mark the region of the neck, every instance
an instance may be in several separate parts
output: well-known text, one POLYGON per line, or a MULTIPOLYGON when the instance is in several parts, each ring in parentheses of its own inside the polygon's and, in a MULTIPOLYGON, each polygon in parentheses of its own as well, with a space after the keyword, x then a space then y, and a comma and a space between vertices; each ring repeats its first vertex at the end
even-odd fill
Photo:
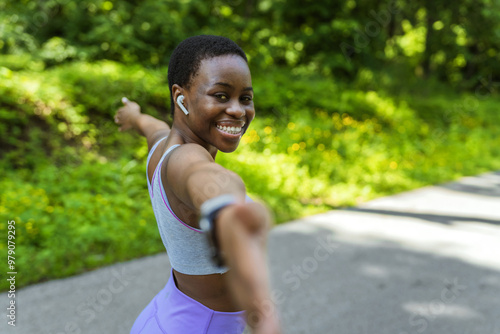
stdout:
POLYGON ((218 151, 218 149, 206 142, 191 131, 188 126, 180 122, 176 122, 174 118, 174 120, 170 135, 173 143, 180 144, 194 143, 199 145, 206 149, 213 158, 215 160, 216 155, 218 151))

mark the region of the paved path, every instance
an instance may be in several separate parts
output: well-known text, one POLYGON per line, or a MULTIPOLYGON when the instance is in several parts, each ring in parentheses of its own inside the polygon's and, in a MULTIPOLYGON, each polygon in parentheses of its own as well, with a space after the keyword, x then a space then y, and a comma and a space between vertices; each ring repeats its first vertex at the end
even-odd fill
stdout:
MULTIPOLYGON (((271 271, 274 295, 284 323, 284 334, 411 334, 415 333, 438 334, 500 334, 500 172, 462 179, 458 182, 430 187, 375 200, 352 209, 334 211, 284 224, 273 229, 269 243, 271 271)), ((0 333, 58 334, 75 333, 127 333, 138 313, 163 286, 168 278, 170 266, 166 255, 157 255, 111 266, 70 278, 52 281, 23 288, 18 293, 17 327, 7 326, 7 317, 1 316, 0 333)), ((5 314, 7 295, 1 294, 2 313, 5 314)))

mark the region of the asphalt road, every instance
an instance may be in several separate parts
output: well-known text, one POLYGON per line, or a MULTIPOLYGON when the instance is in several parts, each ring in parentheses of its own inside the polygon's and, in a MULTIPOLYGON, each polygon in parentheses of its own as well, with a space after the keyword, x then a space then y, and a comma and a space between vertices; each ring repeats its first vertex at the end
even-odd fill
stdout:
MULTIPOLYGON (((284 330, 288 334, 415 334, 500 334, 500 171, 462 179, 458 182, 434 186, 375 200, 351 209, 333 211, 277 226, 271 231, 268 249, 274 298, 281 314, 284 330)), ((17 291, 16 327, 9 326, 7 315, 8 299, 6 293, 0 295, 2 315, 0 333, 74 334, 127 333, 138 314, 167 281, 170 271, 170 264, 165 253, 114 265, 73 277, 30 286, 17 291)))

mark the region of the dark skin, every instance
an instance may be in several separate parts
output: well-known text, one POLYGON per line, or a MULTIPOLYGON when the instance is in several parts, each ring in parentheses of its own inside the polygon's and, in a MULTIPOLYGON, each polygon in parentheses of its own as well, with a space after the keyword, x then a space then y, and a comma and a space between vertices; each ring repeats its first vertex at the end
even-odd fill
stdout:
POLYGON ((213 161, 218 151, 233 152, 238 146, 241 137, 255 115, 250 71, 247 64, 240 56, 227 55, 202 60, 200 68, 187 88, 174 84, 171 91, 175 102, 180 94, 184 96, 184 105, 190 113, 186 116, 176 105, 172 129, 164 122, 140 112, 140 107, 134 102, 126 101, 115 117, 115 121, 121 125, 120 130, 134 129, 146 137, 149 149, 162 137, 169 137, 156 148, 148 167, 148 176, 151 182, 153 173, 163 153, 172 145, 182 144, 168 156, 168 163, 164 163, 161 170, 164 189, 174 212, 183 222, 198 229, 200 204, 211 198, 224 194, 232 194, 237 200, 237 204, 228 206, 221 210, 216 220, 216 234, 229 271, 225 274, 199 275, 186 275, 173 270, 177 286, 185 294, 216 311, 231 312, 247 309, 247 321, 253 333, 270 334, 281 333, 276 311, 270 297, 270 290, 265 255, 265 238, 271 222, 268 210, 261 203, 245 203, 246 192, 244 183, 238 175, 225 169, 213 161))

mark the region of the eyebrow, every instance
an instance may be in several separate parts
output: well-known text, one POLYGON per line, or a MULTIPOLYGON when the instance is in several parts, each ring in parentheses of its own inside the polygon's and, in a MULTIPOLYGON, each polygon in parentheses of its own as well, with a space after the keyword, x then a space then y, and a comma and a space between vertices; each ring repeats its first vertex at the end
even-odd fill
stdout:
MULTIPOLYGON (((217 82, 213 85, 218 85, 230 88, 234 88, 233 87, 231 84, 223 82, 217 82)), ((242 91, 252 91, 253 93, 253 88, 251 87, 246 87, 242 89, 244 90, 242 91)))

